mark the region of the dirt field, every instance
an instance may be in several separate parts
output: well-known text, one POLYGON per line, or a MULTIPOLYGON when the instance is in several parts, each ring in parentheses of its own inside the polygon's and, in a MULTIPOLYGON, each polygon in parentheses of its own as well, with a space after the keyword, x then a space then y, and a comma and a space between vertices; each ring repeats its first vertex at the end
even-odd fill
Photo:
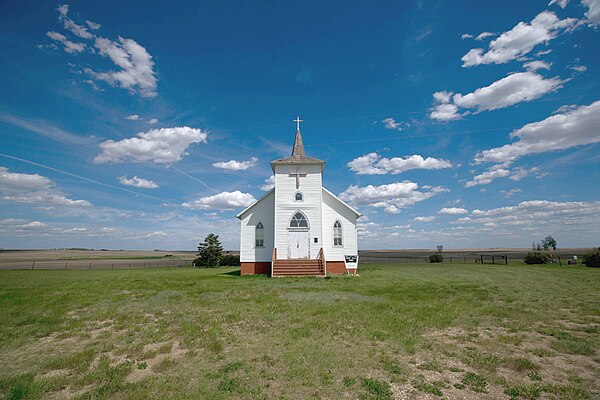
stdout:
POLYGON ((147 268, 190 265, 195 256, 195 251, 186 252, 180 251, 144 251, 86 250, 1 250, 0 255, 0 269, 96 269, 119 268, 147 268))

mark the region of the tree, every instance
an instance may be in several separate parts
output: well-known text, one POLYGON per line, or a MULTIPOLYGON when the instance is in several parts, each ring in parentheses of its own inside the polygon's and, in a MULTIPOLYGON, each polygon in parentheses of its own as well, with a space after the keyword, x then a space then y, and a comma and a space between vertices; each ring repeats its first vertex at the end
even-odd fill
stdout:
POLYGON ((443 245, 437 245, 437 251, 438 253, 442 253, 443 251, 443 245))
POLYGON ((557 243, 555 239, 550 235, 547 236, 547 237, 543 239, 542 244, 543 249, 546 251, 547 251, 551 248, 555 251, 556 251, 557 245, 557 243))
POLYGON ((222 256, 223 248, 221 244, 218 235, 212 233, 208 234, 203 242, 199 244, 197 257, 194 261, 196 266, 202 266, 210 268, 218 266, 221 260, 222 256))

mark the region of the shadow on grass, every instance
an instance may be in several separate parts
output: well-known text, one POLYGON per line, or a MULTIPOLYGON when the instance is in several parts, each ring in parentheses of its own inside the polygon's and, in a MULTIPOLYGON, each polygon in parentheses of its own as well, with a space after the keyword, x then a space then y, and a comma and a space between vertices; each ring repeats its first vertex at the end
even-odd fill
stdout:
POLYGON ((223 273, 220 275, 230 276, 234 276, 238 277, 241 276, 241 270, 239 269, 237 270, 235 270, 223 273))

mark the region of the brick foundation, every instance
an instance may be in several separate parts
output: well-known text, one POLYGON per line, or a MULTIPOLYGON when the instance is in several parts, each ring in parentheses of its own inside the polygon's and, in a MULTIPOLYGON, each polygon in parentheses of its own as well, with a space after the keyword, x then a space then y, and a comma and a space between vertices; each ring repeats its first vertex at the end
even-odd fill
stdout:
POLYGON ((336 274, 342 274, 346 273, 346 270, 344 261, 327 261, 326 265, 327 273, 336 274))
POLYGON ((271 262, 241 262, 241 276, 246 275, 263 274, 270 275, 271 271, 271 262))

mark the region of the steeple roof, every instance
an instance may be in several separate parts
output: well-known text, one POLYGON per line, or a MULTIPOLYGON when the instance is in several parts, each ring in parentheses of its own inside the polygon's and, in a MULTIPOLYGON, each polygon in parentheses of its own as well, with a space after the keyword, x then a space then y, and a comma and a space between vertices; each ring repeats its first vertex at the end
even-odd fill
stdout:
POLYGON ((315 164, 324 166, 325 162, 322 160, 306 156, 305 153, 303 142, 300 130, 298 128, 295 138, 291 156, 289 157, 278 159, 271 162, 272 167, 274 170, 274 165, 289 164, 299 165, 304 164, 315 164))

